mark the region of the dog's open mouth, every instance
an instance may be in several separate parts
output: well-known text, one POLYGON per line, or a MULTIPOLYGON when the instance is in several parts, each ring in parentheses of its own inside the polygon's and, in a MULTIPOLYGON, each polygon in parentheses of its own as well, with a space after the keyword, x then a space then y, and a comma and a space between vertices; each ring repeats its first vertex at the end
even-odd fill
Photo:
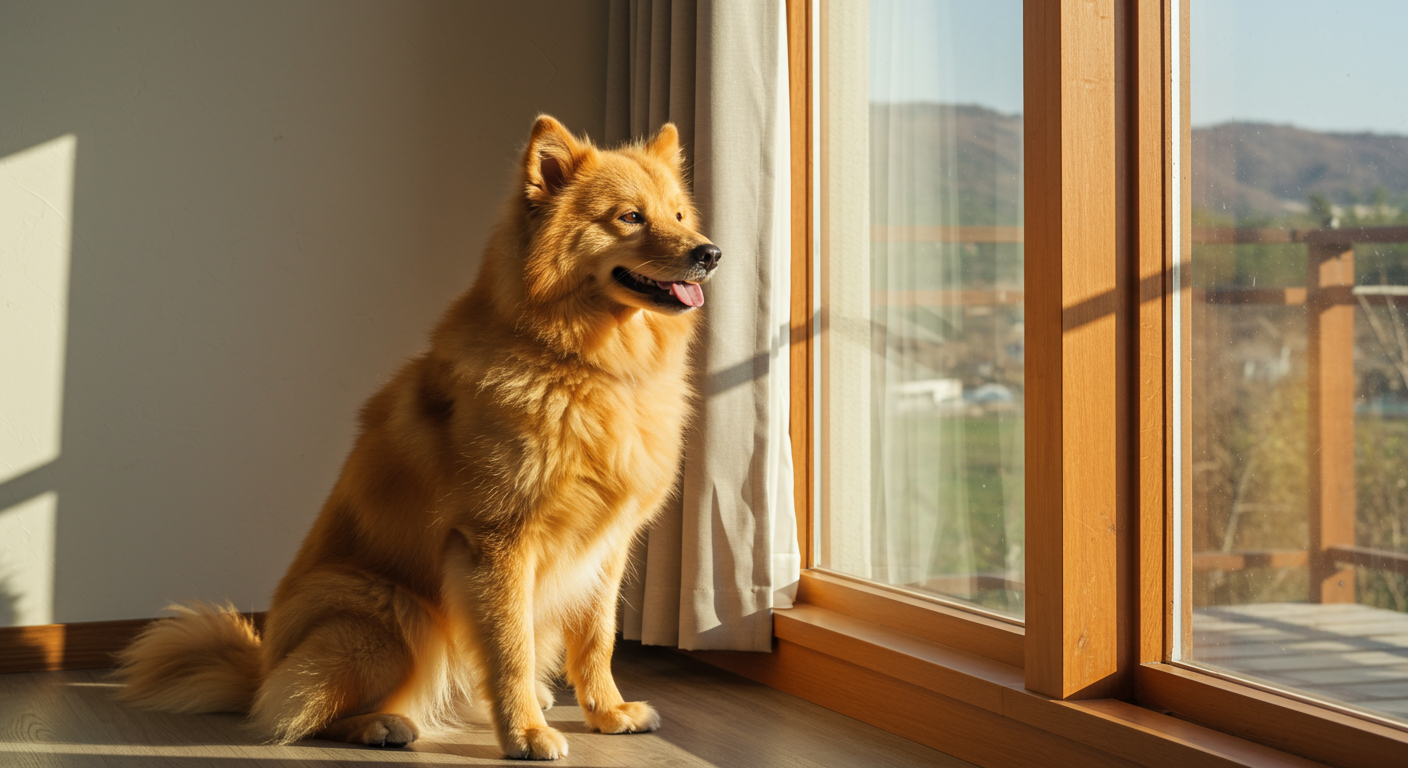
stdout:
POLYGON ((686 281, 658 281, 622 267, 616 267, 612 272, 613 278, 620 284, 636 292, 649 297, 663 306, 695 308, 704 305, 704 297, 700 284, 686 281))

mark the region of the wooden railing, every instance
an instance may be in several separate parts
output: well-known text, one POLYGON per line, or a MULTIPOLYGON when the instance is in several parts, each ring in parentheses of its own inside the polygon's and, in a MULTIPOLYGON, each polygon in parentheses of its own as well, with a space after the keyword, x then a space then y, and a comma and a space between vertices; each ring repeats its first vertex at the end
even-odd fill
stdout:
POLYGON ((1200 298, 1210 304, 1306 306, 1309 402, 1308 481, 1309 549, 1194 553, 1191 565, 1194 570, 1237 570, 1253 567, 1309 567, 1310 575, 1309 599, 1313 602, 1354 602, 1353 567, 1370 568, 1408 575, 1408 555, 1358 546, 1355 542, 1356 495, 1354 401, 1355 307, 1360 304, 1408 306, 1408 291, 1385 287, 1356 285, 1354 253, 1355 244, 1408 243, 1408 226, 1317 228, 1306 230, 1255 228, 1194 228, 1193 244, 1304 244, 1307 251, 1306 285, 1271 289, 1219 289, 1204 291, 1200 298))
MULTIPOLYGON (((924 226, 876 225, 871 228, 871 244, 916 243, 1011 244, 1021 244, 1025 238, 1022 226, 924 226)), ((1017 287, 1001 288, 992 288, 925 290, 908 289, 874 290, 871 297, 872 305, 887 306, 986 306, 1023 304, 1025 291, 1017 287)))

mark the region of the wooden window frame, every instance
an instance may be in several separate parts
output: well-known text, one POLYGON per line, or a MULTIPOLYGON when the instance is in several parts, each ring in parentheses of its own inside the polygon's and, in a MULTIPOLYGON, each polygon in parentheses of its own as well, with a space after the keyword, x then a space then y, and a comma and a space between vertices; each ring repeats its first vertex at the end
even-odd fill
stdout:
POLYGON ((1173 664, 1173 605, 1188 606, 1187 582, 1174 571, 1187 524, 1174 510, 1175 468, 1174 422, 1188 410, 1175 408, 1173 311, 1189 320, 1189 301, 1172 293, 1174 270, 1189 261, 1191 229, 1187 215, 1175 221, 1174 193, 1189 211, 1188 162, 1174 179, 1172 131, 1189 147, 1187 0, 1025 0, 1024 12, 1027 378, 1027 605, 1025 627, 917 595, 814 568, 813 320, 813 1, 787 0, 793 153, 792 442, 803 575, 795 608, 775 611, 775 653, 704 652, 696 656, 981 765, 1309 765, 1311 761, 1357 768, 1408 763, 1408 732, 1173 664), (1181 72, 1180 105, 1170 103, 1173 71, 1181 72), (1176 47, 1168 37, 1174 21, 1182 39, 1176 47))

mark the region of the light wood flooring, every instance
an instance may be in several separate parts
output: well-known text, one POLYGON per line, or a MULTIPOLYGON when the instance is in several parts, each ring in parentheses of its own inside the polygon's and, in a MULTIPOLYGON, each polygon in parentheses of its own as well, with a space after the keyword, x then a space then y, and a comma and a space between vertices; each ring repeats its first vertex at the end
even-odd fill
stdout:
MULTIPOLYGON (((547 712, 548 721, 568 735, 570 754, 554 766, 605 766, 750 768, 964 766, 968 763, 666 649, 622 643, 613 668, 626 699, 648 699, 662 714, 662 728, 656 733, 611 736, 587 732, 569 691, 559 691, 559 704, 547 712)), ((0 675, 0 767, 30 768, 109 766, 116 768, 243 768, 389 765, 525 765, 502 758, 488 725, 476 725, 447 739, 417 741, 407 749, 387 750, 312 740, 285 747, 260 745, 233 715, 169 715, 137 711, 113 701, 105 670, 0 675)))
POLYGON ((1408 723, 1408 614, 1353 604, 1266 603, 1253 605, 1200 609, 1194 612, 1192 661, 1210 667, 1408 723))

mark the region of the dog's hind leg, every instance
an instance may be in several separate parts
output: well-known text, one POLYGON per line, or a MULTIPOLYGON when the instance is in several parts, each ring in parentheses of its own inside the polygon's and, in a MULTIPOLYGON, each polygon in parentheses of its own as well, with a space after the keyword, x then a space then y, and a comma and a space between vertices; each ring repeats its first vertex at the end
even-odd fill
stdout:
POLYGON ((377 710, 406 682, 413 668, 412 654, 397 627, 369 615, 344 614, 325 618, 312 627, 294 649, 272 669, 258 692, 251 715, 257 727, 275 742, 286 743, 310 736, 354 743, 397 747, 407 745, 419 735, 418 727, 405 715, 377 710))
POLYGON ((316 734, 319 738, 353 743, 397 748, 405 746, 415 740, 419 734, 417 727, 409 718, 398 714, 382 712, 378 712, 342 718, 333 722, 316 734))

